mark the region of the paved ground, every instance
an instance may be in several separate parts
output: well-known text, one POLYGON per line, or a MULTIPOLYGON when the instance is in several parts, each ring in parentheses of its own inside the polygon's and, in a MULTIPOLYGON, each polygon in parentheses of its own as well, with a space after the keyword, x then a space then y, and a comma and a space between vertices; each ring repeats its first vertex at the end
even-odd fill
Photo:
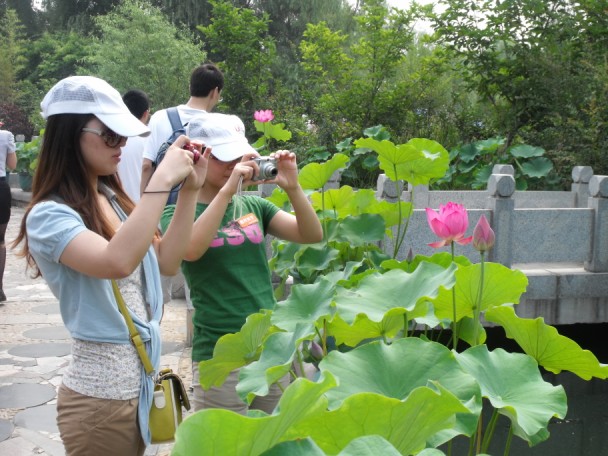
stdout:
MULTIPOLYGON (((4 290, 8 300, 0 306, 0 455, 16 456, 42 455, 57 456, 65 454, 55 422, 56 391, 70 358, 70 339, 62 323, 57 302, 42 279, 31 279, 25 271, 25 260, 17 258, 9 249, 4 278, 4 290)), ((190 349, 185 347, 187 310, 185 299, 173 299, 166 306, 162 323, 163 351, 161 365, 171 367, 182 375, 187 386, 191 384, 190 349)), ((22 207, 14 207, 6 238, 8 243, 14 239, 24 212, 22 207)), ((145 455, 169 455, 172 445, 161 445, 149 447, 145 455)))

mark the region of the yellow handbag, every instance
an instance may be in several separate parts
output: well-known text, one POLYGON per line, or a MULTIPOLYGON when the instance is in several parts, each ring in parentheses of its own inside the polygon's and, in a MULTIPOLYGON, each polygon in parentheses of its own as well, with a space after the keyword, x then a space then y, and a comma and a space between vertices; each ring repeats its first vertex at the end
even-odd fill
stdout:
POLYGON ((150 411, 149 424, 152 437, 152 443, 160 443, 173 441, 176 430, 182 420, 182 406, 189 410, 190 406, 189 400, 181 378, 170 369, 163 369, 159 373, 155 383, 152 407, 150 411))
MULTIPOLYGON (((190 404, 188 396, 182 381, 178 374, 167 368, 160 371, 155 380, 153 399, 149 417, 149 426, 151 434, 151 443, 157 444, 174 441, 176 429, 182 421, 182 407, 190 411, 190 404)), ((131 340, 137 350, 147 374, 152 374, 154 370, 137 329, 134 324, 125 304, 116 282, 112 280, 113 291, 120 311, 126 322, 130 335, 131 340)))

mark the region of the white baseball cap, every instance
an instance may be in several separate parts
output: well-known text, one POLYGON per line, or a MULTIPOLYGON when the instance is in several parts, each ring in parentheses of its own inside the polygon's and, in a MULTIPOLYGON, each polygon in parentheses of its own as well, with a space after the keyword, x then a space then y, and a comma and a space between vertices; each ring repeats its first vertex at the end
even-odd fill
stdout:
POLYGON ((44 119, 57 114, 93 114, 110 129, 123 137, 148 136, 150 132, 149 128, 138 119, 133 116, 123 101, 120 93, 104 80, 90 76, 71 76, 60 81, 53 86, 45 96, 41 103, 42 115, 44 119))
POLYGON ((209 113, 205 112, 197 115, 191 119, 186 128, 186 134, 191 140, 203 142, 205 146, 211 146, 213 155, 218 159, 222 161, 229 162, 241 157, 248 153, 252 153, 257 154, 257 152, 248 142, 245 136, 245 130, 242 120, 236 116, 217 113, 209 113))

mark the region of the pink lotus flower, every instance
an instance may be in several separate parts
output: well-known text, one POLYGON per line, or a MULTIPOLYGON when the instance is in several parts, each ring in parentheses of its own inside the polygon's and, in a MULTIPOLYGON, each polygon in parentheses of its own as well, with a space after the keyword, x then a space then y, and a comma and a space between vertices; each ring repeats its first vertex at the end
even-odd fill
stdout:
POLYGON ((495 234, 488 222, 485 216, 486 215, 482 215, 479 220, 474 229, 473 234, 473 245, 475 249, 481 252, 484 252, 492 248, 495 242, 495 234))
POLYGON ((272 111, 273 110, 258 110, 260 111, 255 111, 254 115, 254 119, 258 121, 258 122, 265 123, 273 120, 274 119, 274 115, 272 111))
POLYGON ((468 216, 466 210, 462 205, 453 202, 449 202, 445 205, 440 205, 439 214, 430 208, 426 208, 427 220, 431 229, 442 241, 427 244, 431 247, 436 248, 451 244, 453 242, 463 245, 470 243, 473 237, 463 238, 468 227, 468 216))

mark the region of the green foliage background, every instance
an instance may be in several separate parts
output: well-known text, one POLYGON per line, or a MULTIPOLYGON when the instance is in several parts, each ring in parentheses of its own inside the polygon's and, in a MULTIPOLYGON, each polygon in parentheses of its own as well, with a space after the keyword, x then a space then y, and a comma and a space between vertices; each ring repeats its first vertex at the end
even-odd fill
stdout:
MULTIPOLYGON (((54 82, 71 74, 92 74, 105 78, 121 91, 137 87, 149 93, 155 110, 186 101, 189 72, 206 59, 216 62, 226 74, 226 89, 219 110, 242 116, 252 141, 259 137, 253 125, 253 111, 270 108, 294 135, 285 146, 297 152, 302 163, 324 159, 339 151, 366 129, 381 124, 395 141, 404 142, 414 138, 430 138, 450 150, 498 136, 505 139, 498 156, 519 143, 542 148, 555 169, 550 183, 538 182, 538 188, 568 187, 572 165, 592 165, 596 174, 608 174, 605 152, 608 145, 608 68, 605 57, 608 23, 604 1, 544 0, 501 1, 445 0, 435 2, 435 9, 414 5, 402 10, 388 8, 382 0, 364 0, 354 3, 340 0, 97 0, 92 2, 0 0, 0 116, 9 130, 29 136, 43 127, 38 102, 54 82), (423 35, 414 27, 422 18, 432 25, 433 35, 423 35)), ((361 159, 350 171, 350 184, 374 187, 378 164, 361 159)))

